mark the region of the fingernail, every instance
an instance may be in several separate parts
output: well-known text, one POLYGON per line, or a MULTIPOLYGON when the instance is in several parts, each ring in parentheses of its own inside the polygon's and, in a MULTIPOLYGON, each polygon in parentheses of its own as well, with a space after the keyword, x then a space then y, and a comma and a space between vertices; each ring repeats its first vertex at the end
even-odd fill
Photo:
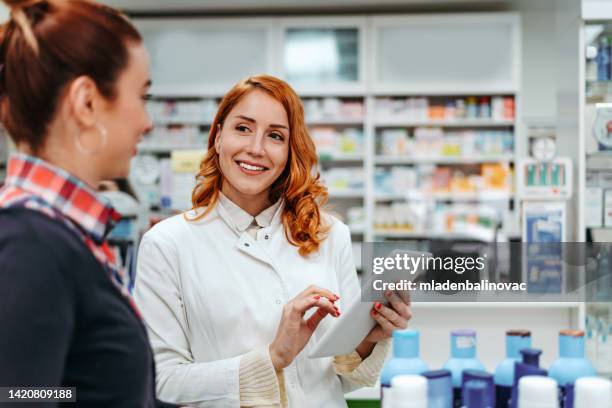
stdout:
POLYGON ((338 309, 337 314, 338 318, 341 314, 341 313, 338 309))
POLYGON ((375 315, 377 314, 376 310, 372 310, 372 315, 376 316, 375 315))
POLYGON ((339 300, 340 298, 340 296, 336 294, 334 294, 335 298, 335 300, 339 300))
POLYGON ((378 302, 376 302, 374 307, 375 307, 376 310, 379 310, 382 306, 382 304, 378 302))
POLYGON ((318 295, 314 296, 315 301, 316 300, 319 300, 321 298, 319 297, 321 296, 318 295))

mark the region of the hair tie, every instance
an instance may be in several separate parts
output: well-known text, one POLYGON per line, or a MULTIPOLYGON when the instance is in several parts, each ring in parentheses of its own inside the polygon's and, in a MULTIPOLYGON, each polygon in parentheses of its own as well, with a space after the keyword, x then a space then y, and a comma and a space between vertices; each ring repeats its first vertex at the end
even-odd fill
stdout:
POLYGON ((40 0, 36 0, 34 1, 30 1, 11 8, 11 16, 16 25, 20 28, 26 42, 31 48, 36 55, 38 55, 39 47, 30 22, 26 14, 25 9, 40 2, 40 0))

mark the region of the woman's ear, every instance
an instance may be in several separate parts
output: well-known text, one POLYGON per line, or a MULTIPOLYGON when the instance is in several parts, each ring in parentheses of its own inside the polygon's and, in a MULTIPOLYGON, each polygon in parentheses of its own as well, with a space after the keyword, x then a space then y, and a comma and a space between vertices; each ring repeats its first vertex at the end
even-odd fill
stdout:
POLYGON ((66 96, 70 109, 79 124, 84 127, 90 127, 95 125, 97 116, 95 112, 97 108, 99 95, 97 87, 94 81, 90 78, 86 76, 81 76, 70 82, 66 96))
POLYGON ((220 124, 217 124, 217 128, 215 138, 215 149, 217 154, 220 154, 221 133, 221 128, 220 124))

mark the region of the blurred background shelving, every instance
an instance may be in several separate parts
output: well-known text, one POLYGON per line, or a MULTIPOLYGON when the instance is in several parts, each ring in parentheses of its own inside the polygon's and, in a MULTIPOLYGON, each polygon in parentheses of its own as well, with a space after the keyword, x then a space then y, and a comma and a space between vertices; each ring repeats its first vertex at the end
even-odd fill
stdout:
MULTIPOLYGON (((270 12, 265 8, 239 3, 248 13, 173 13, 173 3, 154 1, 130 9, 150 51, 154 87, 148 108, 156 127, 141 144, 129 178, 148 218, 163 218, 190 207, 190 196, 219 100, 239 78, 264 72, 287 79, 303 99, 306 120, 318 149, 320 174, 330 190, 329 208, 349 225, 358 269, 362 242, 394 240, 460 239, 480 242, 521 240, 521 213, 524 201, 516 186, 519 161, 528 156, 527 125, 540 117, 555 127, 558 153, 574 161, 574 193, 568 200, 568 241, 612 241, 612 228, 604 217, 606 190, 612 190, 612 152, 602 149, 592 135, 596 103, 612 102, 612 77, 599 77, 602 53, 612 42, 612 11, 606 15, 602 0, 521 0, 472 2, 464 10, 459 2, 406 2, 404 12, 377 12, 380 1, 368 8, 359 1, 344 13, 345 2, 334 2, 336 9, 331 13, 318 2, 298 7, 292 2, 282 2, 285 11, 270 12)), ((610 331, 612 314, 608 303, 506 303, 416 304, 413 325, 421 331, 423 357, 435 368, 447 358, 449 329, 468 326, 478 331, 480 357, 490 371, 502 357, 503 332, 510 327, 532 329, 535 345, 547 349, 542 361, 546 367, 557 354, 557 333, 560 328, 584 328, 587 333, 587 352, 596 359, 610 331)), ((349 395, 353 399, 378 399, 377 387, 349 395)), ((0 137, 0 179, 7 152, 0 137)), ((609 375, 611 364, 600 364, 599 373, 609 375)))

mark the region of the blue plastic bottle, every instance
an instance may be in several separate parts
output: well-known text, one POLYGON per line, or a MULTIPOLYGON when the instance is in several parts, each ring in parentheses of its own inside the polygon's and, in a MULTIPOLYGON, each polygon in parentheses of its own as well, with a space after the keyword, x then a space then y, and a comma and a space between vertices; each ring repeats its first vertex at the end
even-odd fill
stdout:
POLYGON ((514 370, 515 362, 521 362, 520 349, 531 348, 531 333, 527 330, 510 330, 506 332, 506 357, 497 367, 494 374, 494 380, 496 388, 496 407, 501 408, 505 408, 509 407, 510 400, 514 381, 514 370))
POLYGON ((522 362, 515 362, 514 374, 514 378, 510 403, 510 408, 517 408, 518 402, 518 398, 519 380, 524 376, 532 375, 541 376, 547 376, 547 371, 539 367, 539 358, 542 351, 538 349, 527 348, 519 350, 522 356, 522 362))
POLYGON ((428 381, 428 408, 452 408, 453 404, 452 393, 452 383, 451 372, 448 370, 436 370, 432 371, 428 371, 421 373, 428 381))
POLYGON ((485 393, 482 399, 482 404, 484 408, 496 408, 495 389, 493 375, 485 371, 469 369, 463 371, 462 382, 462 402, 464 406, 469 407, 469 399, 466 393, 467 385, 472 382, 477 381, 485 384, 485 393))
POLYGON ((560 389, 560 402, 562 407, 565 400, 567 385, 574 384, 578 378, 592 376, 596 376, 596 371, 590 361, 584 357, 584 331, 572 330, 562 330, 559 334, 559 357, 552 365, 549 370, 549 376, 556 380, 560 389))
POLYGON ((487 397, 487 385, 485 381, 479 380, 469 380, 464 385, 464 392, 462 408, 495 408, 486 403, 487 397))
POLYGON ((485 370, 484 366, 476 357, 476 332, 473 330, 455 330, 451 332, 451 358, 445 363, 443 368, 451 371, 453 386, 453 396, 454 406, 457 407, 461 405, 461 396, 462 374, 464 370, 468 369, 485 370))
POLYGON ((420 374, 428 370, 427 366, 419 356, 419 332, 415 330, 397 330, 393 332, 393 356, 384 366, 381 372, 381 407, 388 407, 391 398, 385 398, 385 394, 390 389, 392 378, 399 375, 415 375, 420 374))

